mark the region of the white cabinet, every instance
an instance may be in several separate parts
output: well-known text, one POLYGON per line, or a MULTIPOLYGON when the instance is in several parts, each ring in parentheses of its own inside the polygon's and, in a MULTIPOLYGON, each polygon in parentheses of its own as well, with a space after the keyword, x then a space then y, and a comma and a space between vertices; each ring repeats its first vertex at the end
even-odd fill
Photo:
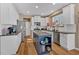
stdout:
POLYGON ((76 24, 64 24, 63 26, 65 27, 58 27, 58 31, 61 32, 74 32, 75 34, 76 30, 76 24))
POLYGON ((15 8, 14 8, 13 4, 9 3, 4 3, 0 4, 0 10, 1 8, 0 14, 1 12, 0 17, 0 24, 8 24, 17 25, 17 20, 19 17, 18 13, 17 13, 15 8))
POLYGON ((66 49, 67 49, 67 39, 65 35, 66 34, 60 34, 60 45, 66 49))
POLYGON ((31 26, 31 30, 34 30, 32 29, 36 28, 35 22, 40 22, 41 24, 41 16, 34 16, 33 18, 32 16, 31 24, 32 22, 31 26))
POLYGON ((15 9, 13 5, 11 3, 9 6, 9 24, 17 25, 17 19, 19 18, 18 14, 15 9))
POLYGON ((16 54, 16 43, 17 37, 15 36, 2 36, 1 39, 1 55, 9 55, 16 54))
POLYGON ((34 30, 32 29, 36 27, 35 22, 40 22, 40 26, 43 27, 41 26, 46 26, 47 24, 47 19, 45 18, 40 17, 42 16, 36 16, 32 17, 32 22, 31 20, 32 25, 31 29, 34 30))
POLYGON ((10 22, 8 21, 9 17, 8 14, 9 16, 9 6, 8 8, 9 4, 3 4, 2 2, 1 7, 1 9, 0 14, 1 12, 0 19, 1 17, 0 21, 2 25, 3 24, 10 22))
POLYGON ((1 55, 11 55, 16 54, 16 52, 18 49, 21 42, 21 33, 20 33, 17 35, 6 36, 2 36, 0 37, 1 45, 1 49, 0 52, 1 50, 1 55))
POLYGON ((60 33, 60 45, 64 48, 68 50, 76 49, 75 48, 75 34, 68 34, 60 33))
POLYGON ((45 18, 41 18, 41 26, 46 26, 47 25, 46 20, 45 18))
POLYGON ((40 18, 41 20, 41 16, 34 16, 33 18, 32 16, 32 21, 35 22, 41 22, 40 18))
POLYGON ((75 7, 75 4, 71 4, 63 8, 63 24, 74 24, 75 23, 74 18, 75 20, 74 16, 75 18, 74 13, 75 8, 74 10, 75 7))

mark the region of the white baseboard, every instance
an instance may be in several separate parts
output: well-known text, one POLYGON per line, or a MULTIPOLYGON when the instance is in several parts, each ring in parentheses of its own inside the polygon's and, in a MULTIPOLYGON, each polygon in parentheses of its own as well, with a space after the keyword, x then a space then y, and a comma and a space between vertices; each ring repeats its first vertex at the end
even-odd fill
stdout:
POLYGON ((77 50, 79 50, 79 48, 74 48, 77 50))

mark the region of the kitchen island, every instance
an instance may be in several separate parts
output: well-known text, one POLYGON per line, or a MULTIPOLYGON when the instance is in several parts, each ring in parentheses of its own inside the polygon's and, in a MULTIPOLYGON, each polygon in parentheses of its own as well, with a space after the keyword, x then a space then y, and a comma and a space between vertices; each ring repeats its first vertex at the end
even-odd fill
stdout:
POLYGON ((46 52, 46 46, 50 46, 50 49, 52 49, 53 37, 53 32, 46 31, 40 30, 34 30, 33 33, 33 38, 36 43, 35 44, 36 49, 38 54, 46 54, 47 50, 46 52), (47 41, 44 39, 48 39, 48 43, 44 43, 47 41))

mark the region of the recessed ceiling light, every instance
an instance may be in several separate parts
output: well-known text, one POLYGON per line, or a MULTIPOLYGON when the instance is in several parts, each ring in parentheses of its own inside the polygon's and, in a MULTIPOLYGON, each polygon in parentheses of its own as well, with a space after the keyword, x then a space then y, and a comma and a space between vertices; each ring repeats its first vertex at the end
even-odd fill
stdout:
POLYGON ((38 8, 37 4, 35 7, 36 8, 38 8))
POLYGON ((30 13, 30 11, 25 11, 28 13, 30 13))

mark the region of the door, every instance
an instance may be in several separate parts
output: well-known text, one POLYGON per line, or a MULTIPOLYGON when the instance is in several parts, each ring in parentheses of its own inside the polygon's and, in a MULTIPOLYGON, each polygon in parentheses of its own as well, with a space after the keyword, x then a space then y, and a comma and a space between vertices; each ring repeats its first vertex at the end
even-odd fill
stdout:
POLYGON ((26 36, 29 36, 31 33, 30 34, 31 30, 31 22, 27 21, 26 22, 26 36))

